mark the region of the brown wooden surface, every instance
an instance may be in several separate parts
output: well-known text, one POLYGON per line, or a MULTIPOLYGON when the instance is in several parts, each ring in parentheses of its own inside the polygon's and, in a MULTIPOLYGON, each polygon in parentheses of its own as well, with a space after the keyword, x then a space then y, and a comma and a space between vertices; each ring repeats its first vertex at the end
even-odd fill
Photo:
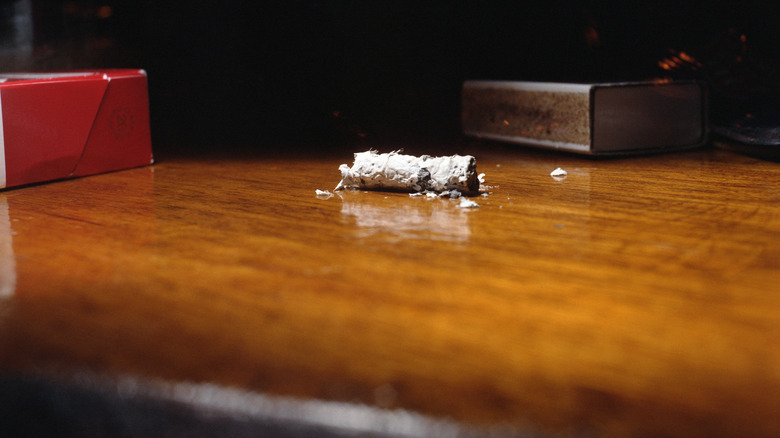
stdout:
POLYGON ((475 425, 510 424, 550 433, 615 436, 777 436, 780 432, 780 174, 778 164, 715 149, 654 156, 599 160, 514 148, 485 148, 476 142, 472 148, 490 191, 477 209, 460 209, 449 199, 410 198, 407 194, 351 191, 328 198, 315 197, 315 189, 332 189, 339 180, 338 164, 351 161, 349 154, 322 158, 167 159, 151 167, 0 192, 0 368, 2 372, 89 372, 179 381, 209 382, 266 394, 323 400, 354 401, 391 409, 399 408, 475 425), (558 166, 569 172, 561 182, 548 175, 558 166))

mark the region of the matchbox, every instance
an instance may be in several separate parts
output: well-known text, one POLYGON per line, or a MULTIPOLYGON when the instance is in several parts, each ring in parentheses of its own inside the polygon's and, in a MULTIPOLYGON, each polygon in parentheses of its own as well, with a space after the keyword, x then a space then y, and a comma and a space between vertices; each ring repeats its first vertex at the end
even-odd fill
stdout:
POLYGON ((597 155, 630 154, 690 148, 704 144, 707 138, 706 91, 700 83, 662 81, 584 84, 501 81, 468 81, 463 84, 462 105, 462 121, 464 133, 470 136, 585 154, 597 155))
POLYGON ((76 72, 22 73, 0 74, 0 188, 8 187, 89 175, 152 164, 152 155, 147 80, 145 70, 114 69, 107 70, 76 72))

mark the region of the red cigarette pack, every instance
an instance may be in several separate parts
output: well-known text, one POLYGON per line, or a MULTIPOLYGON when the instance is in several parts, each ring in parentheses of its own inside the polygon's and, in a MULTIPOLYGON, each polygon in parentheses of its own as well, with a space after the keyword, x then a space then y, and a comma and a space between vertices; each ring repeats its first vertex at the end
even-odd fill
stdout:
POLYGON ((0 188, 89 175, 151 164, 153 160, 151 142, 147 80, 145 71, 136 69, 113 69, 109 70, 74 72, 21 73, 0 74, 0 188))

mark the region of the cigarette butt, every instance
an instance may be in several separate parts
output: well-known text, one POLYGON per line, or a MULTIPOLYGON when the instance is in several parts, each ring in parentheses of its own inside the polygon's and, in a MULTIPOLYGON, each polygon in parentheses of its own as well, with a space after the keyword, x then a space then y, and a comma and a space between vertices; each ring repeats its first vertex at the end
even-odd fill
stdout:
POLYGON ((468 155, 464 156, 456 155, 440 157, 403 155, 397 152, 381 153, 372 150, 354 154, 354 163, 351 167, 343 163, 339 168, 342 174, 342 179, 334 190, 350 189, 391 190, 413 192, 432 191, 437 193, 454 190, 467 194, 475 194, 479 192, 479 182, 475 157, 468 155))

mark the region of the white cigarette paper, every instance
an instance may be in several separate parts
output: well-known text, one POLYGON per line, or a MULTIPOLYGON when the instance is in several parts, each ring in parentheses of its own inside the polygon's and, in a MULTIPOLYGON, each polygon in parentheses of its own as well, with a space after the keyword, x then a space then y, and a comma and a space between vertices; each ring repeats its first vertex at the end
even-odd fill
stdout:
POLYGON ((479 190, 479 182, 476 170, 476 159, 471 155, 464 156, 456 155, 441 157, 403 155, 397 152, 380 154, 375 151, 367 151, 354 154, 354 163, 351 167, 343 163, 339 168, 343 178, 334 190, 340 190, 345 188, 406 191, 417 192, 427 191, 442 192, 454 190, 468 194, 476 194, 479 190))

